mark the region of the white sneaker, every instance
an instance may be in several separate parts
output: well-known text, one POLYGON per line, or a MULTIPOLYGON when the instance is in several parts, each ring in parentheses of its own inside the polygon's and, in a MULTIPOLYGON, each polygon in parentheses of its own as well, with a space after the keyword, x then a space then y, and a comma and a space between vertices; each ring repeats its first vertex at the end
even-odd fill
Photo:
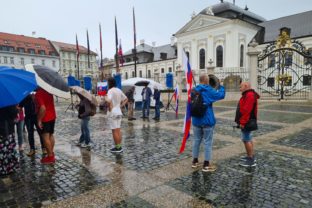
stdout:
POLYGON ((78 142, 80 141, 76 141, 74 142, 76 146, 81 146, 83 143, 78 142))
POLYGON ((80 146, 82 148, 90 148, 92 146, 89 144, 82 143, 80 146))

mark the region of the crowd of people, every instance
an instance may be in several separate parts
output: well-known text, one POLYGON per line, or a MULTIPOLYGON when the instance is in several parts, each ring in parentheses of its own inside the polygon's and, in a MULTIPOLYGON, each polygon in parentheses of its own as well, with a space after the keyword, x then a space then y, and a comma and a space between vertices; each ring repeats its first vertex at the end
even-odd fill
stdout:
MULTIPOLYGON (((35 93, 29 94, 19 105, 0 108, 0 175, 5 175, 14 172, 18 167, 18 156, 17 149, 23 153, 23 135, 24 121, 27 131, 29 146, 29 152, 26 154, 31 157, 36 154, 34 130, 38 132, 43 157, 42 155, 41 164, 52 164, 56 162, 54 148, 55 143, 54 132, 56 117, 53 95, 39 87, 35 93), (16 148, 15 135, 15 126, 17 131, 18 148, 16 148)), ((200 76, 200 84, 194 88, 194 92, 200 93, 204 104, 206 105, 206 109, 202 117, 192 116, 194 138, 192 146, 192 167, 196 169, 199 165, 199 156, 200 146, 203 140, 204 146, 204 159, 202 171, 207 172, 212 172, 217 169, 211 164, 212 158, 213 133, 216 122, 213 110, 213 103, 225 97, 225 90, 223 86, 215 88, 209 85, 209 77, 205 74, 200 76)), ((235 120, 242 133, 242 138, 246 151, 246 156, 241 158, 242 162, 241 165, 247 167, 252 167, 256 166, 256 162, 251 131, 256 130, 257 110, 259 95, 253 90, 248 82, 242 82, 240 86, 242 96, 238 103, 235 120)), ((108 107, 108 121, 109 127, 112 131, 114 146, 110 151, 113 153, 119 153, 123 152, 122 144, 121 123, 123 115, 122 108, 127 105, 129 122, 137 119, 134 116, 134 99, 135 87, 132 87, 125 93, 117 87, 116 82, 114 78, 108 78, 108 91, 105 97, 105 101, 108 107)), ((91 140, 90 135, 89 124, 91 113, 91 104, 89 100, 78 94, 80 101, 77 107, 78 111, 78 118, 81 119, 81 135, 76 144, 81 147, 90 147, 91 140)), ((155 115, 153 119, 160 120, 160 92, 156 87, 153 94, 147 83, 141 92, 142 100, 142 119, 149 118, 150 101, 152 97, 155 101, 155 115)))

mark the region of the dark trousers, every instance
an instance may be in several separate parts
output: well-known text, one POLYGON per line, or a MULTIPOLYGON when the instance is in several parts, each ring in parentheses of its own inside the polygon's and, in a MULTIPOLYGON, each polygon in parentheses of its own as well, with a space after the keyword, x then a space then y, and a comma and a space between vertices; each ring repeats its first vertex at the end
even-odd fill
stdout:
POLYGON ((40 129, 37 123, 37 119, 36 115, 32 115, 34 116, 25 117, 25 122, 28 134, 28 138, 30 147, 31 150, 35 150, 34 130, 34 126, 35 126, 37 131, 40 138, 41 148, 45 148, 44 147, 43 139, 40 132, 40 129))

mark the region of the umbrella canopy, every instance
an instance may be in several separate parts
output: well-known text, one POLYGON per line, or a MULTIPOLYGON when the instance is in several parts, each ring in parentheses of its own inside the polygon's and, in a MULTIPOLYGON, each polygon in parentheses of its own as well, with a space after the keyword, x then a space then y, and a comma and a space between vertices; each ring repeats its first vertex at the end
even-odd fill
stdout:
POLYGON ((146 80, 142 80, 137 82, 136 81, 135 86, 145 86, 149 84, 150 82, 146 80))
POLYGON ((28 64, 25 67, 27 71, 33 72, 36 76, 36 80, 38 85, 46 91, 53 95, 67 99, 69 99, 70 95, 69 88, 67 84, 59 74, 55 71, 47 67, 38 65, 28 64))
POLYGON ((15 105, 19 103, 29 94, 37 88, 37 82, 36 84, 35 74, 26 71, 21 69, 15 69, 8 67, 0 67, 0 93, 1 97, 0 102, 0 108, 12 105, 15 105))
POLYGON ((122 81, 122 85, 123 87, 128 86, 139 86, 135 84, 138 82, 143 81, 149 82, 148 86, 152 89, 155 87, 153 86, 157 86, 157 89, 163 89, 162 85, 160 83, 153 81, 155 80, 148 79, 137 77, 136 78, 132 78, 122 81))
POLYGON ((87 99, 93 104, 97 106, 98 106, 98 103, 96 97, 90 93, 86 90, 78 86, 75 86, 71 87, 72 90, 78 94, 79 94, 87 99))

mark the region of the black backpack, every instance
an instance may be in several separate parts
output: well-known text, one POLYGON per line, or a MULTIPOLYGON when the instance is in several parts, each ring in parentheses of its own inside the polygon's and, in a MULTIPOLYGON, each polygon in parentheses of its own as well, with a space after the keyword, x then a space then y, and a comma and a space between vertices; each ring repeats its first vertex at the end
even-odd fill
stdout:
POLYGON ((206 103, 204 103, 203 98, 200 92, 193 90, 191 94, 191 116, 196 117, 203 117, 205 115, 207 108, 208 107, 206 103))

